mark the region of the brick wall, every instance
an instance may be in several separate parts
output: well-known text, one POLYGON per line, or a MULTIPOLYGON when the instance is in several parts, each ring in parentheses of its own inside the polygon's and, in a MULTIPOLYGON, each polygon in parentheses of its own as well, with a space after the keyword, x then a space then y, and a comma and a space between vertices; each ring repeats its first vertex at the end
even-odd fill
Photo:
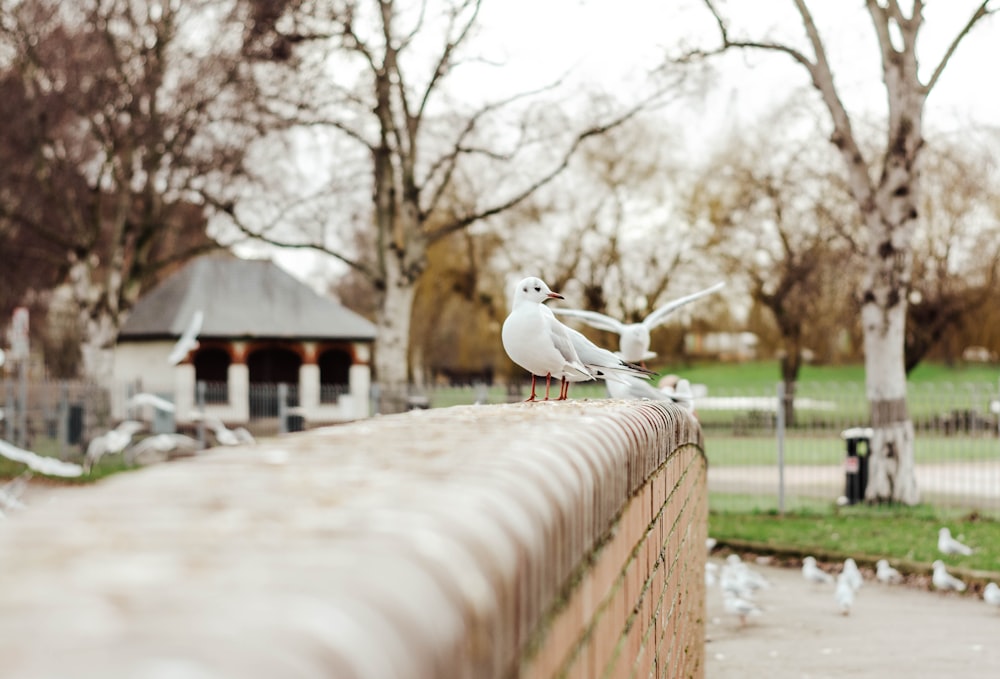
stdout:
POLYGON ((79 676, 420 678, 702 676, 703 661, 703 571, 706 530, 705 463, 698 424, 672 403, 572 401, 456 408, 414 412, 278 438, 252 448, 228 449, 115 477, 90 487, 57 491, 7 521, 0 532, 0 645, 4 676, 21 678, 79 676))

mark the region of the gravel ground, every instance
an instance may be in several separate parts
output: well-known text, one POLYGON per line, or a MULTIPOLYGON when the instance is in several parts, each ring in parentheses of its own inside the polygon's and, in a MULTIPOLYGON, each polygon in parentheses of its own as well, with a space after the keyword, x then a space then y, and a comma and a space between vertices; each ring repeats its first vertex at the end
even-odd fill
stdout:
MULTIPOLYGON (((743 628, 736 617, 725 614, 719 587, 710 587, 707 600, 706 679, 766 677, 770 679, 785 679, 921 677, 975 679, 1000 678, 1000 609, 986 605, 978 595, 931 592, 922 587, 905 585, 887 586, 877 582, 869 571, 848 616, 841 615, 835 604, 832 585, 813 585, 803 580, 799 569, 755 564, 751 567, 766 577, 774 586, 758 592, 756 601, 764 613, 751 617, 743 628)), ((721 566, 722 559, 710 559, 721 566)))

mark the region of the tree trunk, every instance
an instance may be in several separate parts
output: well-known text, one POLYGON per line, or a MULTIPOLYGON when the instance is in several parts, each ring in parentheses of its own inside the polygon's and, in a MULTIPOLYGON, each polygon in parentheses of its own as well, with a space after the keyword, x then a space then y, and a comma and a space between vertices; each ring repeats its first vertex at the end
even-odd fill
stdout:
POLYGON ((384 414, 401 412, 407 409, 408 387, 408 352, 411 316, 416 290, 416 283, 402 273, 399 258, 390 255, 386 260, 386 285, 376 318, 377 341, 374 357, 375 379, 379 387, 379 412, 384 414))

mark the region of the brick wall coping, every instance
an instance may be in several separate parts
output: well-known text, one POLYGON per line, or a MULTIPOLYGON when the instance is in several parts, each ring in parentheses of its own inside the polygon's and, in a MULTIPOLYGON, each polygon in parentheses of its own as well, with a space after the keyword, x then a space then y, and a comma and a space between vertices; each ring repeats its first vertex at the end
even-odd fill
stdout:
POLYGON ((216 449, 199 457, 120 475, 29 508, 0 526, 0 667, 4 677, 283 678, 508 677, 527 640, 578 564, 609 529, 632 493, 680 446, 702 444, 698 423, 673 403, 597 400, 438 408, 384 417, 277 438, 249 449, 216 449))

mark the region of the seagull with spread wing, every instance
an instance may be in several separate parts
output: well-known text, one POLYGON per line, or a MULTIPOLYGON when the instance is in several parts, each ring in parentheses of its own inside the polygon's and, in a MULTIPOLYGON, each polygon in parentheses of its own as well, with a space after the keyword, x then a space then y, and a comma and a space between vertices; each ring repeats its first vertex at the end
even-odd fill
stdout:
POLYGON ((189 324, 175 344, 168 356, 167 360, 170 365, 176 365, 186 358, 188 354, 199 346, 197 338, 202 326, 204 316, 202 310, 196 310, 189 324))
POLYGON ((604 314, 592 311, 575 309, 553 308, 554 313, 565 317, 576 318, 597 329, 618 333, 620 340, 618 355, 628 362, 639 364, 656 356, 655 352, 649 351, 651 331, 664 323, 667 316, 679 307, 715 292, 725 286, 725 282, 720 282, 708 288, 674 300, 656 309, 638 323, 627 324, 604 314))

